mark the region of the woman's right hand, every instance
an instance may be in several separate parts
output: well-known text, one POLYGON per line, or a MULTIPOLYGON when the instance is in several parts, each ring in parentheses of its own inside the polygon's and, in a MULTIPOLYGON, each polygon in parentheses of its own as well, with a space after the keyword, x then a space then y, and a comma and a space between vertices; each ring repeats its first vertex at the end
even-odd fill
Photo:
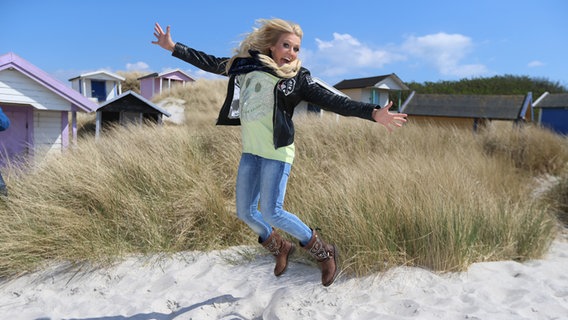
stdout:
POLYGON ((169 51, 173 52, 175 45, 175 44, 172 40, 170 32, 170 26, 167 26, 166 31, 165 33, 158 23, 155 23, 154 32, 154 36, 155 36, 157 40, 156 41, 152 41, 153 44, 156 44, 165 49, 169 51))

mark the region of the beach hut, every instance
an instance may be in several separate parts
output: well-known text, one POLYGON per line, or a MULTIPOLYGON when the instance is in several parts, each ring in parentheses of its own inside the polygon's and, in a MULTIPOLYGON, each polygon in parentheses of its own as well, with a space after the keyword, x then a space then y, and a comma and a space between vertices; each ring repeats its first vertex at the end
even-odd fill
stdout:
POLYGON ((352 99, 357 101, 371 103, 385 106, 391 100, 390 95, 391 91, 399 91, 399 98, 398 105, 401 106, 401 91, 410 90, 396 74, 392 73, 392 74, 370 77, 344 80, 334 85, 334 87, 344 93, 352 99))
POLYGON ((113 99, 121 94, 121 82, 125 80, 125 78, 116 74, 103 70, 82 74, 80 76, 69 79, 71 83, 71 87, 85 97, 89 98, 98 103, 104 102, 113 99))
POLYGON ((0 158, 2 162, 8 159, 27 158, 33 155, 33 160, 39 162, 48 154, 61 151, 70 145, 70 139, 76 142, 77 134, 76 116, 78 112, 91 113, 99 106, 24 59, 13 53, 8 53, 0 56, 0 105, 11 120, 11 125, 8 130, 0 133, 0 158))
POLYGON ((413 91, 402 105, 401 112, 407 113, 410 119, 415 123, 426 122, 435 124, 469 128, 476 130, 481 126, 485 125, 494 120, 507 121, 517 124, 530 120, 530 111, 527 115, 527 111, 532 107, 532 93, 527 93, 527 95, 471 95, 449 94, 417 94, 413 91))
POLYGON ((188 83, 196 81, 184 72, 178 69, 174 69, 176 70, 172 70, 160 73, 152 73, 137 79, 140 81, 140 94, 145 98, 149 100, 154 96, 167 91, 177 86, 184 86, 188 83))
MULTIPOLYGON (((324 113, 320 106, 306 102, 306 101, 302 100, 294 110, 294 116, 305 115, 318 115, 320 116, 324 113)), ((335 94, 350 98, 346 94, 342 92, 320 79, 315 77, 311 77, 313 81, 325 89, 335 94)))
POLYGON ((116 124, 122 125, 135 124, 141 124, 147 121, 162 124, 162 116, 170 117, 170 113, 151 102, 135 92, 129 90, 121 95, 100 105, 97 110, 96 123, 96 137, 98 137, 102 128, 109 125, 116 124))
POLYGON ((554 94, 550 94, 546 92, 534 102, 534 107, 538 112, 538 123, 542 126, 548 128, 557 133, 567 135, 568 133, 568 93, 554 94))

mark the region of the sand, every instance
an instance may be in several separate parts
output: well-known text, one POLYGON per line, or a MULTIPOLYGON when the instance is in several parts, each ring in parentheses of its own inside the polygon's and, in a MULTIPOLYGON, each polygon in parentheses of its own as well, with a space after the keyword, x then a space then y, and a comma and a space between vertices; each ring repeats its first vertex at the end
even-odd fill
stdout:
POLYGON ((112 267, 92 270, 71 268, 66 264, 55 265, 38 272, 0 283, 0 314, 2 319, 87 319, 108 320, 131 319, 135 320, 166 319, 496 319, 568 319, 568 242, 565 235, 554 242, 544 259, 520 263, 512 261, 488 262, 472 264, 466 272, 441 274, 414 267, 398 267, 383 273, 361 278, 350 278, 342 274, 330 288, 324 288, 320 282, 320 272, 315 266, 298 258, 294 259, 286 273, 277 279, 273 274, 273 260, 271 256, 257 255, 246 261, 235 264, 230 257, 241 257, 236 252, 251 251, 248 247, 237 247, 222 251, 208 252, 188 252, 166 257, 131 257, 112 267))

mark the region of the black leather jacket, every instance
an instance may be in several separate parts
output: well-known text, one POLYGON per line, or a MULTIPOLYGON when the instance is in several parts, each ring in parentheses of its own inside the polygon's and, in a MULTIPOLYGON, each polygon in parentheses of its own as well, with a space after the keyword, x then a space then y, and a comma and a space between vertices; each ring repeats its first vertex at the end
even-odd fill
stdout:
MULTIPOLYGON (((275 148, 290 145, 294 140, 294 126, 292 120, 295 107, 303 100, 319 106, 325 110, 345 116, 353 116, 373 121, 372 116, 372 111, 381 106, 355 101, 333 93, 316 83, 311 77, 310 72, 302 67, 295 77, 287 79, 281 79, 274 88, 275 96, 275 101, 273 121, 274 133, 273 139, 275 148)), ((229 76, 229 82, 226 99, 220 111, 217 121, 217 125, 240 125, 240 119, 232 119, 228 117, 231 104, 233 99, 235 76, 253 71, 264 71, 275 75, 271 69, 263 65, 255 57, 257 53, 251 52, 252 58, 239 58, 234 61, 228 73, 225 69, 228 58, 219 58, 191 48, 177 42, 172 55, 185 61, 200 69, 217 74, 229 76)))

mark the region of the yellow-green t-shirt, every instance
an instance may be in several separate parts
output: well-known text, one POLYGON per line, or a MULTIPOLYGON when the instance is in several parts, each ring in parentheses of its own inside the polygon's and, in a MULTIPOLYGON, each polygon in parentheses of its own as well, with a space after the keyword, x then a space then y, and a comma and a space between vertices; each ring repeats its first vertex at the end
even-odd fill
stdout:
POLYGON ((243 153, 249 153, 269 159, 277 160, 289 163, 293 162, 295 151, 294 144, 276 149, 275 150, 273 138, 274 89, 279 79, 269 73, 258 71, 254 71, 237 77, 240 85, 240 95, 239 102, 242 142, 243 153))

